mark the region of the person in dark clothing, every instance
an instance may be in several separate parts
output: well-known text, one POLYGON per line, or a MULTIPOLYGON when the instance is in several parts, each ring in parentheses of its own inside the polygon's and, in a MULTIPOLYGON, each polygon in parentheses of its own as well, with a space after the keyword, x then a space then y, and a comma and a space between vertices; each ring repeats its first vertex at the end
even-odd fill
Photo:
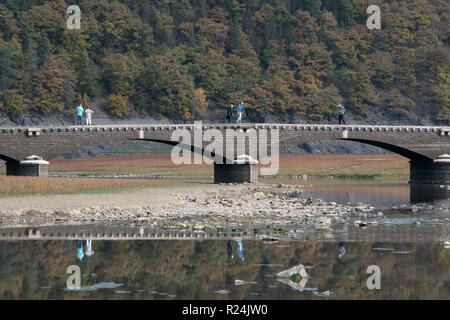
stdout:
POLYGON ((228 107, 227 112, 227 117, 228 123, 232 123, 233 110, 233 106, 232 104, 228 107))
POLYGON ((233 241, 229 240, 227 246, 228 253, 228 257, 232 259, 234 257, 233 254, 233 249, 232 242, 233 241))
POLYGON ((340 102, 338 105, 339 121, 339 125, 344 124, 346 124, 346 120, 345 122, 344 118, 345 109, 340 102))

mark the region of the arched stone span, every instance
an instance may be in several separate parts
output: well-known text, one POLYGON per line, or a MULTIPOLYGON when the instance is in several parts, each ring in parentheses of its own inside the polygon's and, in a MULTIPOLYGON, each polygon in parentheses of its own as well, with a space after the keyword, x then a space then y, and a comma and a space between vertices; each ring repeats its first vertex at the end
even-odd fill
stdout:
MULTIPOLYGON (((15 165, 30 155, 36 155, 48 160, 73 150, 109 141, 130 140, 144 140, 176 145, 171 138, 174 131, 178 129, 185 129, 194 136, 194 127, 198 130, 217 129, 226 139, 226 143, 241 141, 255 128, 258 134, 256 138, 250 142, 246 142, 247 146, 266 142, 261 139, 262 129, 279 133, 279 143, 280 147, 302 143, 323 140, 346 140, 364 143, 387 149, 411 159, 411 177, 421 182, 440 184, 450 182, 450 159, 440 159, 441 155, 450 154, 450 127, 424 126, 394 126, 344 125, 274 124, 223 124, 189 125, 151 125, 87 126, 60 126, 32 128, 20 127, 0 128, 0 159, 7 159, 7 164, 14 161, 15 165), (231 132, 231 139, 227 134, 231 132)), ((187 143, 185 147, 192 148, 194 152, 202 152, 210 142, 204 140, 198 149, 187 143)), ((273 141, 269 140, 267 144, 272 145, 273 141)), ((222 150, 222 155, 227 153, 222 150)))
POLYGON ((382 141, 378 141, 359 139, 353 139, 331 138, 326 138, 322 137, 313 139, 307 139, 300 137, 283 141, 283 146, 291 146, 319 141, 350 141, 369 145, 381 148, 383 149, 400 155, 411 160, 430 161, 434 160, 428 156, 406 148, 400 146, 387 143, 382 141))

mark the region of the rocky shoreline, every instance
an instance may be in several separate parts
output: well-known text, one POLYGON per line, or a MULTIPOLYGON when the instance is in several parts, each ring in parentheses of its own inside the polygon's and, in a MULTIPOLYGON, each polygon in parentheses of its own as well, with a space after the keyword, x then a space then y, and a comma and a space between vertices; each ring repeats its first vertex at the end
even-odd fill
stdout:
POLYGON ((26 209, 4 212, 0 208, 0 226, 21 225, 25 224, 36 225, 48 223, 62 223, 77 222, 92 223, 143 222, 157 226, 170 225, 174 227, 200 229, 213 227, 218 228, 226 226, 253 225, 283 225, 294 224, 304 226, 330 226, 334 224, 345 223, 357 217, 369 223, 376 224, 376 219, 384 215, 372 206, 360 203, 356 205, 346 205, 303 197, 302 186, 290 185, 273 185, 269 184, 245 185, 223 185, 210 191, 206 187, 203 192, 190 193, 169 191, 172 200, 158 206, 94 206, 53 210, 45 209, 32 210, 26 209))
MULTIPOLYGON (((265 184, 224 185, 203 188, 195 191, 179 189, 167 189, 167 199, 153 205, 101 206, 76 207, 61 209, 23 209, 6 212, 0 209, 0 227, 29 225, 88 223, 112 223, 133 224, 138 223, 160 228, 205 230, 213 228, 218 230, 232 227, 234 228, 254 226, 275 228, 279 226, 292 226, 290 227, 325 229, 335 225, 349 223, 361 227, 378 224, 378 220, 384 218, 384 214, 372 205, 360 203, 354 205, 350 204, 342 204, 304 197, 302 185, 265 184)), ((439 209, 444 210, 449 208, 435 208, 431 206, 405 206, 392 208, 398 212, 409 213, 414 213, 421 209, 439 209)), ((151 198, 153 193, 151 189, 147 189, 143 195, 151 198)), ((118 195, 126 198, 128 194, 118 195)))

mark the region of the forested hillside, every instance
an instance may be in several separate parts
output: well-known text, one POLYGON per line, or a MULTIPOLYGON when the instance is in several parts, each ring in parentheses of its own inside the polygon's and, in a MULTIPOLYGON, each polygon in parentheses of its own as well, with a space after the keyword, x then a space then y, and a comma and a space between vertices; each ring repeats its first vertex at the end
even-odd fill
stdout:
POLYGON ((31 111, 45 115, 72 114, 75 106, 81 102, 105 110, 117 118, 141 116, 167 117, 177 121, 224 118, 224 107, 244 101, 246 121, 263 121, 270 113, 283 121, 295 119, 323 120, 336 113, 336 103, 343 101, 349 113, 356 119, 366 119, 372 110, 378 110, 393 117, 409 114, 436 120, 450 120, 450 76, 449 23, 450 5, 447 0, 391 0, 387 1, 345 0, 124 0, 118 1, 96 0, 2 0, 0 6, 0 113, 14 117, 31 111), (381 30, 368 30, 366 9, 372 3, 381 7, 381 30), (68 30, 66 23, 70 15, 66 13, 68 5, 79 5, 81 12, 81 30, 68 30))

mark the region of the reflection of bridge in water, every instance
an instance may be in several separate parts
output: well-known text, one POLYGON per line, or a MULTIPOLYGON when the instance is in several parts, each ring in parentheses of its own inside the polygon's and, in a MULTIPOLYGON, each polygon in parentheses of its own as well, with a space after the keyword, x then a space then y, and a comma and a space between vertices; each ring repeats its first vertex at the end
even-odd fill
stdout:
POLYGON ((232 240, 238 238, 249 240, 259 240, 271 242, 278 240, 305 241, 324 241, 331 242, 336 241, 353 242, 357 241, 364 242, 391 242, 395 243, 412 242, 446 241, 450 234, 450 225, 446 224, 423 225, 419 227, 411 223, 410 225, 384 225, 372 226, 362 229, 352 225, 337 226, 333 229, 321 229, 319 233, 314 230, 305 231, 294 230, 286 235, 286 229, 281 235, 279 229, 265 229, 249 228, 242 231, 230 231, 170 230, 164 230, 147 227, 104 226, 88 225, 56 226, 28 227, 14 227, 0 229, 0 240, 81 240, 85 239, 98 240, 232 240))
POLYGON ((247 232, 227 232, 187 230, 159 230, 142 227, 108 227, 86 226, 70 226, 58 227, 54 226, 52 227, 14 228, 0 229, 0 240, 78 240, 82 239, 103 240, 191 240, 208 239, 212 240, 227 239, 238 237, 247 236, 247 232))

